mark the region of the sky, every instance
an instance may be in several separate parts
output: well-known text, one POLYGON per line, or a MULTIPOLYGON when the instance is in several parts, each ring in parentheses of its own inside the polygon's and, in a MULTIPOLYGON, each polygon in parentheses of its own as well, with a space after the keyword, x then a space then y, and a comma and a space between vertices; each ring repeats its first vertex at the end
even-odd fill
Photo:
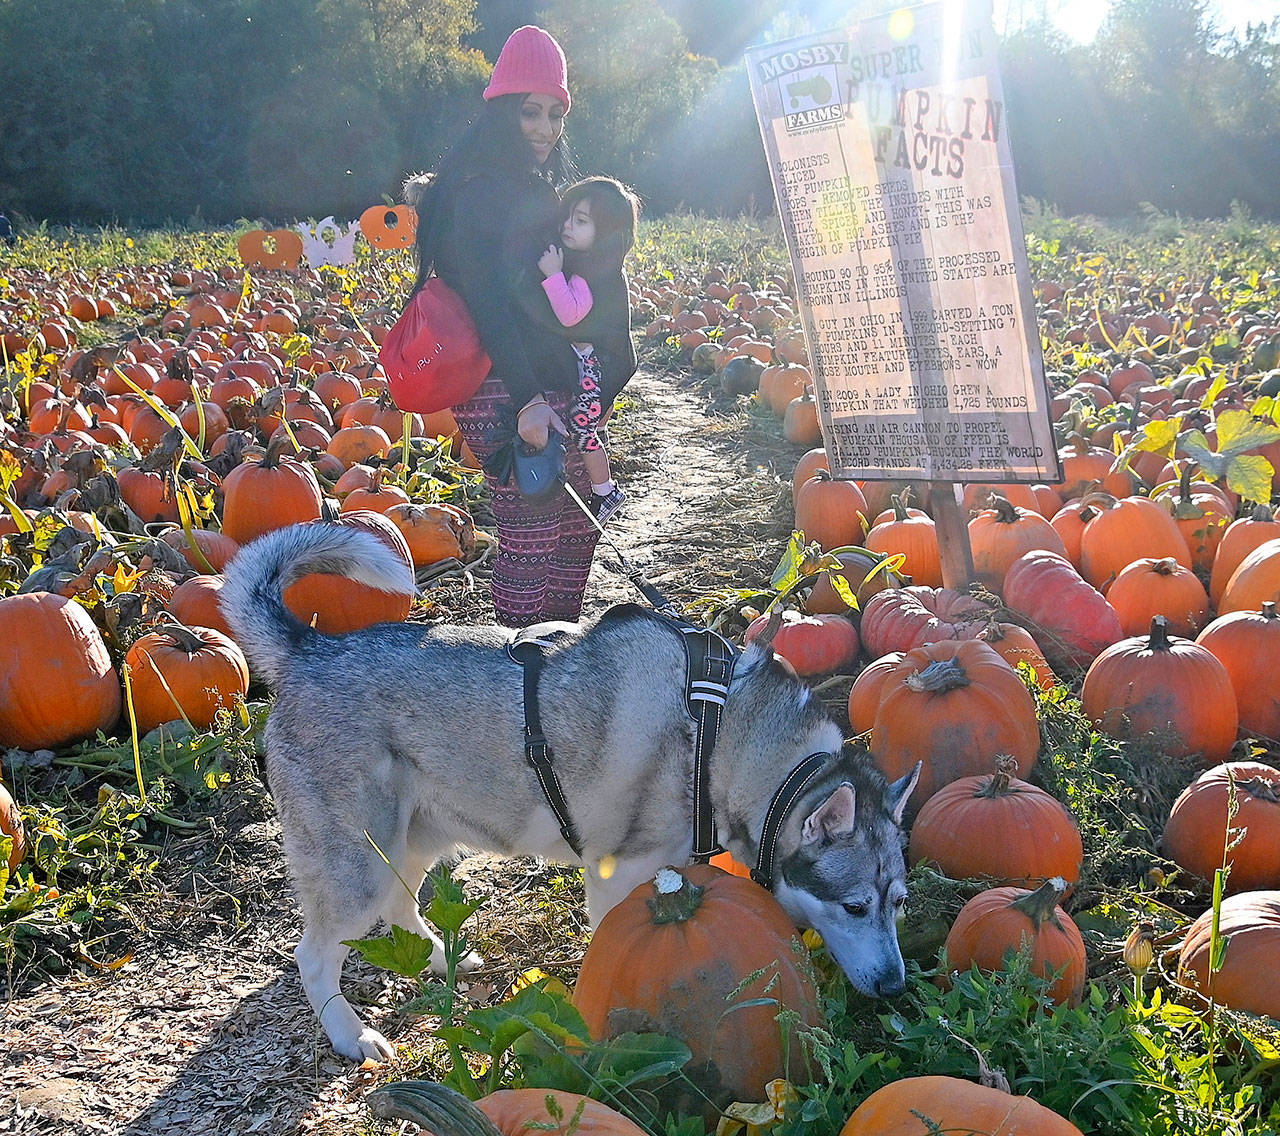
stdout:
MULTIPOLYGON (((1053 21, 1064 33, 1080 42, 1091 42, 1111 5, 1109 0, 1051 0, 1048 6, 1054 13, 1053 21)), ((1217 27, 1224 32, 1238 31, 1242 33, 1249 23, 1269 22, 1280 15, 1280 0, 1212 0, 1209 6, 1217 27)), ((994 21, 997 31, 1003 30, 1006 19, 1016 21, 1020 13, 1028 16, 1041 5, 1035 0, 994 0, 994 21)))

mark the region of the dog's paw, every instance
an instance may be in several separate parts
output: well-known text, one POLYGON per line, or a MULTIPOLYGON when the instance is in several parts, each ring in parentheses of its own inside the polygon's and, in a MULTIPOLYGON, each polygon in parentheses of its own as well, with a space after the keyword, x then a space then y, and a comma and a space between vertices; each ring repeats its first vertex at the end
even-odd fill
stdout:
MULTIPOLYGON (((477 951, 470 951, 458 961, 456 969, 458 973, 468 973, 478 969, 484 965, 484 958, 477 951)), ((443 958, 438 960, 434 952, 428 966, 429 972, 436 976, 445 976, 446 968, 443 958)))
POLYGON ((334 1049, 343 1056, 359 1063, 371 1061, 380 1063, 395 1060, 395 1051, 390 1042, 378 1031, 366 1026, 356 1036, 331 1039, 334 1049))

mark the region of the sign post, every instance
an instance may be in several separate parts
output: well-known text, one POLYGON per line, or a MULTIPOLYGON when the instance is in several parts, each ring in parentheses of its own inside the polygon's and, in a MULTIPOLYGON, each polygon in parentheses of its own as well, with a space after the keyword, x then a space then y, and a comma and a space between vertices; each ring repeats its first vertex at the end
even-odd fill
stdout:
MULTIPOLYGON (((748 71, 794 273, 824 439, 833 476, 863 480, 907 478, 941 483, 1057 481, 1060 475, 1006 127, 1006 115, 988 6, 980 0, 940 0, 861 21, 852 27, 753 48, 747 52, 748 71)), ((933 495, 949 585, 969 582, 967 531, 953 484, 938 484, 933 495)))

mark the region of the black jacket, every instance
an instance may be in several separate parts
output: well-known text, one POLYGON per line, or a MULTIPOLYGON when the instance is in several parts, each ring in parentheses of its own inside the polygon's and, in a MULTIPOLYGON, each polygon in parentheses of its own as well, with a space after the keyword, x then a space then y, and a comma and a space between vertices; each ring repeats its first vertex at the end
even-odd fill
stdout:
POLYGON ((605 407, 611 403, 637 369, 637 357, 630 331, 631 312, 627 277, 621 266, 621 256, 581 254, 566 251, 564 269, 566 275, 580 275, 586 280, 592 296, 591 310, 582 320, 566 328, 556 316, 541 285, 541 275, 534 266, 519 291, 521 305, 531 320, 572 342, 587 342, 593 344, 601 369, 601 401, 605 407))
POLYGON ((439 228, 435 238, 434 272, 464 299, 492 363, 492 375, 502 380, 517 410, 539 392, 550 390, 572 391, 577 389, 577 364, 569 340, 531 316, 518 295, 527 285, 527 269, 559 234, 561 209, 554 187, 531 171, 503 170, 444 179, 431 190, 441 194, 432 211, 439 228))

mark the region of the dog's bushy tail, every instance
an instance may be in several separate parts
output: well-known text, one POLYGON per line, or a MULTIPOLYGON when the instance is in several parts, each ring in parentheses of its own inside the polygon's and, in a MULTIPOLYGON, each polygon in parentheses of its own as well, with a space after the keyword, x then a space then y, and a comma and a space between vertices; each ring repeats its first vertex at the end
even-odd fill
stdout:
POLYGON ((269 533, 243 547, 228 567, 218 603, 256 675, 275 687, 290 655, 300 642, 316 633, 295 618, 284 605, 283 590, 310 572, 342 575, 387 592, 413 592, 414 580, 411 570, 400 557, 370 533, 334 524, 312 523, 289 526, 269 533))

